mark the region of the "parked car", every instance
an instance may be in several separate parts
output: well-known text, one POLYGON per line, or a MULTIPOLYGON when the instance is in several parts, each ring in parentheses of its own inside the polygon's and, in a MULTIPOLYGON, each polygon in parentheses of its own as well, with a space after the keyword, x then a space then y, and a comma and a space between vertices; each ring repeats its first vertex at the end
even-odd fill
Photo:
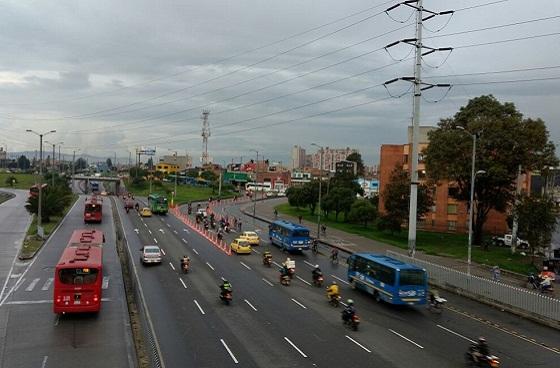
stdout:
POLYGON ((140 216, 143 217, 150 217, 152 216, 152 212, 149 207, 145 207, 140 210, 140 216))
POLYGON ((155 245, 147 245, 141 248, 142 254, 140 258, 142 264, 154 264, 152 263, 160 264, 162 261, 162 255, 161 251, 159 247, 155 245))
MULTIPOLYGON (((510 234, 506 234, 502 237, 494 237, 493 239, 493 243, 499 246, 510 247, 511 247, 512 243, 513 236, 510 234)), ((528 241, 520 239, 521 238, 517 237, 516 247, 522 249, 528 249, 529 245, 528 241)))
POLYGON ((231 249, 231 250, 237 254, 250 254, 252 250, 251 251, 251 246, 247 241, 239 239, 237 239, 233 240, 230 245, 231 249))

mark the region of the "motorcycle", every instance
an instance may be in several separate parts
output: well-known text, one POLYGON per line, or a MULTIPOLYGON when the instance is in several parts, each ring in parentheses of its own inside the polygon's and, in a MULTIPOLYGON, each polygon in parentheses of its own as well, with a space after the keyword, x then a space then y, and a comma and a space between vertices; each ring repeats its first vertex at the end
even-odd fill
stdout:
POLYGON ((220 294, 220 299, 225 303, 223 304, 229 305, 232 301, 232 292, 228 290, 223 293, 220 294))
POLYGON ((442 313, 444 306, 447 301, 446 299, 439 297, 435 297, 434 299, 430 301, 428 305, 428 309, 433 312, 440 313, 442 313))
POLYGON ((465 354, 466 361, 471 365, 478 366, 476 367, 499 368, 500 366, 500 362, 498 357, 494 355, 480 355, 477 360, 475 357, 475 353, 479 351, 475 343, 469 347, 469 350, 465 354))
POLYGON ((533 275, 535 274, 530 274, 527 279, 528 283, 528 287, 537 290, 542 293, 553 293, 553 289, 552 285, 544 286, 542 283, 543 279, 539 276, 533 275))
POLYGON ((225 225, 224 228, 224 230, 226 233, 230 233, 230 229, 228 225, 225 225))
POLYGON ((128 215, 129 211, 129 207, 125 207, 126 212, 128 215))
POLYGON ((266 256, 264 257, 263 258, 263 265, 270 267, 271 267, 272 263, 272 256, 266 256))
POLYGON ((336 308, 339 306, 341 297, 340 295, 333 295, 329 296, 329 304, 334 307, 336 308))
POLYGON ((291 281, 289 276, 284 274, 281 274, 280 277, 280 283, 285 286, 289 286, 291 281))
POLYGON ((342 318, 343 322, 345 326, 347 326, 353 330, 356 331, 358 330, 359 322, 360 324, 360 319, 356 313, 355 313, 349 318, 345 317, 344 313, 343 311, 342 318))
POLYGON ((183 273, 187 273, 189 272, 190 266, 188 262, 183 262, 185 261, 181 260, 181 268, 183 273))
POLYGON ((323 286, 324 278, 322 274, 320 274, 313 278, 313 285, 317 287, 321 287, 323 286))
POLYGON ((218 232, 217 235, 218 240, 220 240, 220 242, 223 238, 223 234, 220 232, 218 232))

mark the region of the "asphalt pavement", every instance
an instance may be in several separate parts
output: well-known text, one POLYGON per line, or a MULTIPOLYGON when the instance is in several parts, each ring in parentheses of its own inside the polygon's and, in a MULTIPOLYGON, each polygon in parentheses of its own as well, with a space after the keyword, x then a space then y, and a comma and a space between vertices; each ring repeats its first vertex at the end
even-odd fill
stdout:
POLYGON ((0 306, 1 333, 0 338, 0 366, 9 368, 26 367, 65 367, 74 368, 78 366, 91 367, 135 367, 136 361, 131 336, 120 265, 115 248, 115 235, 110 200, 104 201, 103 224, 83 224, 83 202, 85 197, 81 196, 71 209, 57 230, 51 236, 33 260, 20 265, 17 271, 13 270, 9 276, 0 306), (73 231, 85 228, 101 229, 105 235, 102 306, 99 314, 85 314, 56 316, 52 309, 54 268, 73 231))
MULTIPOLYGON (((494 310, 487 314, 477 312, 487 308, 464 298, 448 295, 452 309, 447 309, 441 314, 434 314, 423 308, 396 307, 374 302, 370 296, 351 289, 347 282, 345 264, 331 264, 325 254, 314 255, 307 252, 291 257, 296 260, 296 277, 289 287, 280 285, 277 265, 270 268, 263 266, 260 254, 266 249, 271 250, 278 265, 287 255, 268 243, 266 233, 267 225, 244 217, 237 206, 227 206, 223 212, 243 219, 244 230, 257 230, 264 241, 249 255, 227 255, 194 230, 172 215, 140 218, 134 210, 127 214, 119 207, 127 240, 165 366, 225 367, 238 365, 245 367, 434 367, 464 367, 464 354, 471 341, 482 335, 486 336, 494 353, 501 357, 504 367, 555 366, 560 355, 556 331, 520 319, 508 320, 510 316, 494 310), (351 331, 342 325, 339 310, 327 304, 324 290, 310 285, 312 265, 320 264, 328 282, 335 280, 341 285, 343 298, 354 298, 362 322, 358 332, 351 331), (142 266, 139 261, 141 245, 158 244, 165 252, 162 265, 142 266), (232 282, 234 301, 227 307, 218 298, 222 277, 232 282), (185 253, 192 258, 191 273, 181 274, 179 260, 185 253)), ((231 241, 236 233, 225 235, 231 241)))

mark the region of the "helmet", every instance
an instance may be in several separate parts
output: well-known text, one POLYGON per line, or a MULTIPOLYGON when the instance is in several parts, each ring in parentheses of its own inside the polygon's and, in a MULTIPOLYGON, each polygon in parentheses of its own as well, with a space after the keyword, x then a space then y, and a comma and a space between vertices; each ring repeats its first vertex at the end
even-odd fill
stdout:
POLYGON ((351 299, 348 299, 347 302, 348 305, 353 305, 354 303, 355 302, 351 299))
POLYGON ((318 269, 319 267, 318 263, 317 265, 316 263, 315 268, 318 269))
POLYGON ((332 285, 336 285, 338 283, 336 281, 332 281, 332 285))
POLYGON ((478 342, 482 344, 486 343, 486 339, 483 337, 479 337, 478 342))

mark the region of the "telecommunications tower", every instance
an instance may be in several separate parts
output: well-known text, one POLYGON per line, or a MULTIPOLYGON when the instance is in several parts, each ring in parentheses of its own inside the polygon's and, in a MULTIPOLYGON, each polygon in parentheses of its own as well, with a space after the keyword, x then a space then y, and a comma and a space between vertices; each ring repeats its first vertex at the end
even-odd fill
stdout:
POLYGON ((208 149, 208 139, 210 136, 210 130, 208 118, 210 111, 208 110, 203 110, 202 115, 203 126, 202 129, 203 145, 203 149, 201 158, 201 162, 203 166, 208 164, 209 162, 208 149))

